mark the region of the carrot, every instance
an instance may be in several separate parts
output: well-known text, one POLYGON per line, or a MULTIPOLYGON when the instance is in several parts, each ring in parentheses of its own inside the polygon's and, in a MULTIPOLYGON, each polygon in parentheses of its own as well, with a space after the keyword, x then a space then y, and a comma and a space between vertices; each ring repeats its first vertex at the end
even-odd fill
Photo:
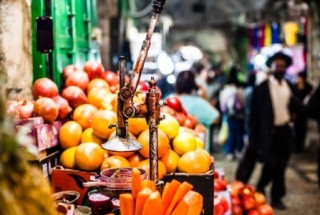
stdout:
POLYGON ((143 188, 137 195, 135 207, 135 215, 142 215, 143 209, 146 201, 150 195, 151 195, 153 191, 149 188, 143 188))
POLYGON ((133 169, 132 167, 132 194, 134 199, 136 199, 138 192, 140 192, 142 189, 142 185, 141 174, 139 169, 134 167, 133 169))
POLYGON ((165 212, 169 206, 170 203, 176 191, 181 183, 181 182, 178 181, 174 179, 169 183, 166 183, 163 191, 162 198, 162 202, 163 207, 162 210, 162 214, 165 214, 165 212))
MULTIPOLYGON (((177 205, 174 209, 172 213, 170 214, 173 215, 186 215, 188 212, 190 205, 182 199, 182 200, 179 201, 177 205)), ((196 215, 195 213, 194 215, 196 215)))
POLYGON ((194 187, 189 183, 185 181, 184 182, 180 184, 173 197, 170 203, 168 208, 165 212, 165 215, 170 215, 175 207, 179 202, 179 201, 183 199, 183 198, 187 193, 189 191, 194 187))
POLYGON ((144 180, 140 183, 142 184, 142 188, 146 188, 146 187, 151 189, 152 191, 156 191, 156 186, 154 181, 148 180, 144 180))
POLYGON ((134 215, 134 201, 133 197, 131 193, 123 193, 119 195, 120 205, 120 212, 121 214, 130 215, 134 215))
POLYGON ((187 203, 189 205, 189 209, 187 213, 184 214, 188 215, 199 215, 201 212, 203 205, 203 196, 197 192, 191 190, 184 196, 183 201, 187 203))
POLYGON ((146 201, 144 206, 142 215, 161 215, 162 211, 162 203, 161 196, 159 192, 160 191, 155 191, 153 192, 152 192, 146 201))

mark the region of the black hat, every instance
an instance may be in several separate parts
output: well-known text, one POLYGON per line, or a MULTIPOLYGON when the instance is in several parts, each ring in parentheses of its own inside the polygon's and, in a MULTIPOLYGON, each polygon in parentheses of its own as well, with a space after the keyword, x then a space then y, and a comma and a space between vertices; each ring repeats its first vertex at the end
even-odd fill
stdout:
POLYGON ((277 52, 266 61, 266 65, 270 68, 272 63, 275 59, 283 59, 286 63, 286 67, 289 67, 292 63, 292 58, 288 55, 282 52, 277 52))

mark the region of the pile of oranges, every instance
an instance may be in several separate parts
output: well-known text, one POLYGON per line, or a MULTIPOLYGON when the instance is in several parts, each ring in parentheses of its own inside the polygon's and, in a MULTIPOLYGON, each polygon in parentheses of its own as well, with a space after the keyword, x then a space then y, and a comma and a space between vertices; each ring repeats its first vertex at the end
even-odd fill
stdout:
MULTIPOLYGON (((100 146, 115 135, 115 128, 109 128, 109 124, 117 124, 117 118, 116 110, 117 104, 117 97, 115 93, 111 92, 109 84, 104 79, 94 79, 89 82, 86 93, 87 97, 87 103, 80 105, 73 110, 71 119, 62 125, 59 134, 59 141, 63 151, 60 158, 60 164, 67 168, 78 169, 86 171, 91 171, 102 170, 108 168, 131 167, 139 167, 149 171, 149 129, 145 118, 130 118, 128 121, 128 129, 130 136, 138 141, 143 148, 137 152, 109 152, 100 146)), ((161 113, 165 115, 165 119, 161 121, 158 127, 158 167, 159 178, 161 178, 166 174, 177 171, 191 173, 203 173, 208 171, 212 163, 212 158, 204 149, 204 142, 192 132, 182 127, 174 117, 167 113, 161 113)))

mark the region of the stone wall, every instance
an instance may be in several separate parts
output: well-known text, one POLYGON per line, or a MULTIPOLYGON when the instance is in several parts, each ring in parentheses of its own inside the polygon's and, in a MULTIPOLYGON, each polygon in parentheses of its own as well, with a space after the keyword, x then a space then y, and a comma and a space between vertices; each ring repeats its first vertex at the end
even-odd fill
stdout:
POLYGON ((30 11, 30 1, 26 0, 0 0, 0 72, 6 76, 5 84, 2 87, 2 93, 12 98, 31 98, 31 88, 33 76, 32 73, 31 46, 31 26, 30 22, 31 18, 30 11))

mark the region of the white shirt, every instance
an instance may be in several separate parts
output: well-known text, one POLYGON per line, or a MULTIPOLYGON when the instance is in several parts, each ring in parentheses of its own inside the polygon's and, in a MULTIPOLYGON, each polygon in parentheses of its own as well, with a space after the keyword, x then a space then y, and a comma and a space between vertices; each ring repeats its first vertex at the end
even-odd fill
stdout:
POLYGON ((281 83, 272 76, 270 76, 269 81, 269 88, 271 96, 272 105, 274 114, 274 125, 276 126, 280 126, 285 124, 289 122, 290 120, 290 115, 288 106, 289 106, 290 99, 291 95, 291 91, 289 87, 287 82, 285 80, 281 80, 281 83))

